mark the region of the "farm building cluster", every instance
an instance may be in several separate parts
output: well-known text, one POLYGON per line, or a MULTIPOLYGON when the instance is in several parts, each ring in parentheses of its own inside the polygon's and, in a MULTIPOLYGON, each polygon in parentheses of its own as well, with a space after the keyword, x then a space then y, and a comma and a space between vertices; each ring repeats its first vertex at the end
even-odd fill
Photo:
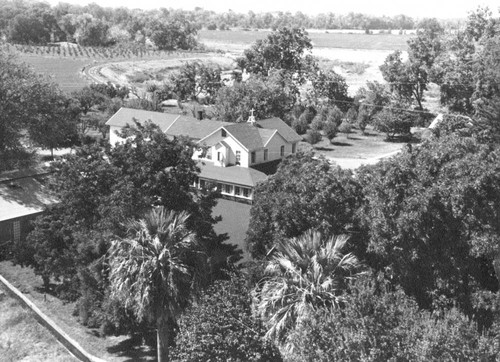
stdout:
POLYGON ((285 157, 296 152, 298 143, 302 138, 291 128, 279 118, 256 120, 252 114, 247 122, 237 123, 231 123, 180 115, 125 108, 121 108, 106 123, 110 128, 110 144, 113 146, 125 140, 118 135, 127 125, 134 125, 134 121, 142 123, 149 121, 157 125, 169 137, 187 136, 198 146, 192 155, 201 171, 194 186, 203 187, 208 184, 215 184, 223 196, 240 201, 252 202, 254 195, 254 190, 257 183, 266 179, 267 175, 263 170, 266 164, 276 163, 285 157))

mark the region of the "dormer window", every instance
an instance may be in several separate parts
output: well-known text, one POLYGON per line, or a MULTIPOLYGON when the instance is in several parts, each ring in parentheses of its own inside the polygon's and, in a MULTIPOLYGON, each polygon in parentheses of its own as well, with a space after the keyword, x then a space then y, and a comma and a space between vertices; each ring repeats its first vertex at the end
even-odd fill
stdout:
POLYGON ((227 133, 225 129, 222 129, 221 132, 221 136, 223 137, 227 137, 227 133))
POLYGON ((241 157, 241 152, 240 150, 236 150, 236 165, 240 165, 241 157))

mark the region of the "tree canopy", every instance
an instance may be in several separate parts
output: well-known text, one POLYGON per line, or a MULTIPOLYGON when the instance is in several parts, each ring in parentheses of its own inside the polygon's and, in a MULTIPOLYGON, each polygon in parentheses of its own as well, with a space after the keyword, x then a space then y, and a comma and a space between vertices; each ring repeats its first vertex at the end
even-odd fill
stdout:
POLYGON ((238 66, 248 72, 267 76, 273 70, 284 70, 292 73, 296 73, 300 76, 305 72, 309 72, 309 63, 312 57, 306 53, 312 50, 312 45, 307 33, 304 29, 284 27, 269 34, 267 38, 258 40, 248 49, 244 50, 244 57, 237 59, 238 66))
MULTIPOLYGON (((298 154, 282 161, 276 173, 256 187, 254 202, 251 211, 250 224, 246 240, 248 248, 254 257, 263 257, 275 246, 278 241, 298 236, 310 229, 318 229, 327 235, 332 234, 349 234, 357 227, 353 222, 354 214, 362 199, 362 190, 350 171, 331 166, 329 162, 323 159, 314 159, 311 154, 298 154)), ((352 239, 352 249, 360 251, 364 249, 359 244, 358 235, 352 239)))
POLYGON ((55 84, 34 72, 24 64, 20 64, 14 57, 0 50, 0 161, 0 170, 15 167, 22 158, 23 151, 25 147, 23 143, 23 131, 27 130, 28 138, 35 144, 47 149, 51 149, 74 144, 76 136, 76 127, 78 111, 74 108, 74 104, 63 94, 55 84))
POLYGON ((392 271, 394 281, 400 284, 409 295, 414 296, 421 306, 429 307, 442 298, 457 304, 467 313, 472 313, 473 308, 472 301, 473 294, 479 291, 496 291, 498 286, 493 269, 499 231, 500 189, 498 150, 493 150, 489 145, 479 143, 476 139, 452 134, 424 144, 417 148, 408 147, 400 154, 375 166, 361 169, 358 174, 367 201, 360 214, 369 235, 368 253, 373 257, 370 263, 379 269, 388 268, 392 271))

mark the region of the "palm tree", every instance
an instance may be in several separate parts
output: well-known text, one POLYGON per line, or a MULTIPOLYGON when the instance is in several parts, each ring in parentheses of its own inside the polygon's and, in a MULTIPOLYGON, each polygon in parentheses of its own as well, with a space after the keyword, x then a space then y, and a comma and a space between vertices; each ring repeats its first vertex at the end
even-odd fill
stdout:
POLYGON ((312 311, 321 308, 336 308, 342 300, 342 291, 346 288, 348 280, 360 274, 361 265, 357 258, 350 253, 344 255, 342 251, 348 238, 344 235, 333 237, 327 240, 323 238, 320 232, 309 230, 299 237, 283 241, 278 244, 265 271, 267 275, 263 282, 262 288, 257 293, 258 300, 257 309, 268 323, 269 329, 265 337, 272 338, 277 338, 282 341, 288 331, 304 318, 312 311))
POLYGON ((193 232, 188 231, 185 224, 189 216, 186 212, 177 213, 173 211, 167 211, 162 207, 158 207, 147 214, 144 219, 130 222, 127 237, 113 242, 110 249, 110 280, 113 294, 124 302, 125 306, 131 308, 140 320, 147 319, 156 322, 157 332, 157 345, 158 361, 167 361, 169 357, 168 343, 169 339, 169 324, 175 321, 188 298, 193 285, 193 269, 188 263, 189 258, 196 249, 193 232))

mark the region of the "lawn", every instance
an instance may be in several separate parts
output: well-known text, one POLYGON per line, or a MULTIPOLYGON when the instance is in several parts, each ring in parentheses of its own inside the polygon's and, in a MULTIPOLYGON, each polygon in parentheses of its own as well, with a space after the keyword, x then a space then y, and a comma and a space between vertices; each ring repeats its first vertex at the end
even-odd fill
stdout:
MULTIPOLYGON (((14 265, 9 261, 2 261, 0 264, 0 274, 4 277, 36 304, 39 309, 51 319, 72 338, 80 344, 88 353, 111 362, 132 361, 151 361, 155 359, 155 352, 148 347, 143 345, 134 345, 128 336, 116 336, 99 337, 98 331, 92 330, 80 324, 77 319, 73 314, 75 307, 75 303, 64 303, 59 299, 51 295, 44 295, 42 288, 42 282, 41 278, 35 275, 31 268, 24 268, 14 265)), ((0 360, 3 361, 0 350, 0 360)), ((52 360, 50 358, 37 360, 52 360)), ((0 304, 0 310, 4 310, 0 304)))
POLYGON ((369 125, 364 134, 359 130, 354 128, 350 134, 338 133, 336 137, 331 142, 324 137, 319 143, 312 145, 302 141, 299 145, 299 151, 312 151, 318 156, 322 156, 344 168, 356 168, 363 164, 374 164, 383 158, 388 157, 400 151, 407 142, 390 142, 385 140, 386 136, 376 131, 369 125))
POLYGON ((244 242, 249 225, 251 205, 241 203, 224 199, 220 199, 213 211, 213 216, 222 216, 222 221, 215 225, 215 231, 218 233, 227 233, 229 237, 228 242, 238 246, 243 252, 243 261, 247 261, 250 257, 246 249, 244 242))
POLYGON ((0 360, 4 362, 25 361, 79 361, 73 356, 43 327, 36 321, 30 311, 22 308, 20 304, 15 300, 7 295, 6 291, 0 285, 0 360))

